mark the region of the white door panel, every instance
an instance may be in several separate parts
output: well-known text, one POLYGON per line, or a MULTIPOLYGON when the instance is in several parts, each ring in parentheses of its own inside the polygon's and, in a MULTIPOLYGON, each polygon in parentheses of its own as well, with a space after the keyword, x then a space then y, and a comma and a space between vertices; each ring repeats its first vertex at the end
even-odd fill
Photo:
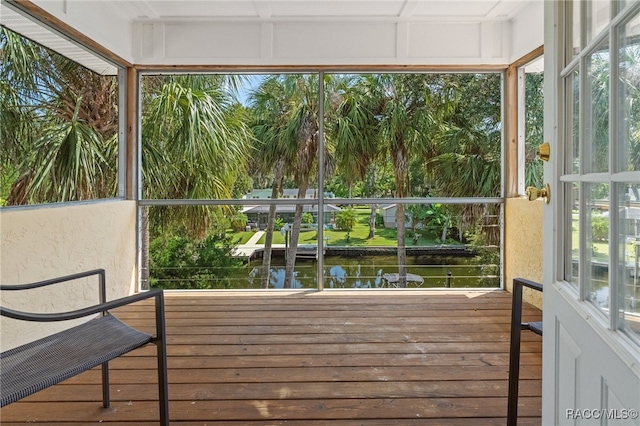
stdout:
POLYGON ((542 425, 640 425, 640 294, 633 271, 640 267, 635 247, 640 247, 640 223, 633 214, 640 206, 640 122, 640 77, 640 1, 570 1, 545 1, 545 139, 551 143, 551 161, 545 165, 545 181, 551 184, 551 203, 544 208, 544 257, 543 416, 542 425))
POLYGON ((619 357, 624 348, 615 351, 615 346, 603 339, 585 316, 575 309, 568 309, 576 302, 563 300, 564 296, 553 285, 544 290, 546 294, 550 287, 555 296, 545 299, 545 315, 544 319, 545 333, 544 350, 553 348, 553 354, 545 353, 544 364, 553 360, 554 374, 552 385, 554 389, 554 399, 545 399, 543 406, 544 424, 575 425, 587 424, 640 425, 640 420, 632 409, 638 410, 640 401, 640 381, 638 377, 637 364, 628 366, 630 360, 619 357), (553 316, 546 314, 550 311, 555 312, 553 316), (549 420, 548 414, 553 416, 553 421, 549 420), (555 409, 549 412, 552 405, 555 409))

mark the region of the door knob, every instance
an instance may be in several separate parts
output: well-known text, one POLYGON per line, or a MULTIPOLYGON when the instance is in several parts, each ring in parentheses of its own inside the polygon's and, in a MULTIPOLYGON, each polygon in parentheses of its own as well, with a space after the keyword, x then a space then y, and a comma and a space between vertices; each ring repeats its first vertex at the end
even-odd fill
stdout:
POLYGON ((550 155, 550 146, 549 142, 544 142, 543 144, 539 145, 536 154, 541 160, 545 161, 549 161, 550 155))
POLYGON ((546 203, 549 204, 550 202, 550 187, 548 183, 543 186, 545 187, 539 189, 531 186, 527 188, 526 193, 528 200, 531 201, 535 200, 538 198, 544 198, 546 203))

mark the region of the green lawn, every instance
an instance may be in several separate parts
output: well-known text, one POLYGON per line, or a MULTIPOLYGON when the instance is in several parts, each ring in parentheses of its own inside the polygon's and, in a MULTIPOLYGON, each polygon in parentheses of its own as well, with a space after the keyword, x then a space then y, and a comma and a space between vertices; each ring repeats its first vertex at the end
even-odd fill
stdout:
POLYGON ((253 231, 246 231, 236 232, 230 229, 228 230, 227 231, 227 236, 231 238, 231 241, 233 245, 247 244, 248 240, 256 233, 253 231))
MULTIPOLYGON (((390 229, 379 227, 375 228, 375 236, 371 239, 367 239, 369 232, 369 223, 370 207, 356 207, 357 219, 356 225, 349 233, 349 240, 347 240, 347 231, 337 230, 324 230, 325 243, 328 236, 328 246, 389 246, 393 247, 397 246, 397 233, 396 229, 390 229)), ((301 232, 299 244, 317 244, 317 232, 315 230, 301 232)), ((425 246, 441 244, 441 241, 421 236, 416 245, 425 246)), ((273 241, 274 244, 285 244, 284 236, 279 231, 274 232, 273 241)), ((413 242, 412 237, 407 237, 407 246, 412 246, 413 242)), ((263 236, 258 243, 264 244, 265 237, 263 236)))
MULTIPOLYGON (((609 253, 610 247, 608 241, 591 241, 592 253, 592 260, 608 263, 609 259, 609 253)), ((574 258, 578 258, 578 250, 580 246, 578 229, 579 215, 577 211, 572 212, 572 221, 573 231, 571 236, 572 238, 572 253, 574 258)))

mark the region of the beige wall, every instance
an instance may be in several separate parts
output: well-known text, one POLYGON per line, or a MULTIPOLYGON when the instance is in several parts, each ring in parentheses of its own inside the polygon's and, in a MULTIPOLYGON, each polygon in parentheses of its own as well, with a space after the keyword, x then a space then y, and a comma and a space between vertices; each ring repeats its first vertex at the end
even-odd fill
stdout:
MULTIPOLYGON (((525 198, 508 198, 505 205, 505 238, 504 247, 505 259, 504 266, 505 288, 510 292, 512 288, 512 282, 514 278, 525 278, 542 284, 543 236, 543 200, 529 201, 525 198)), ((542 309, 542 296, 540 292, 525 288, 524 300, 542 309)))
MULTIPOLYGON (((0 209, 0 282, 4 285, 28 283, 99 268, 106 269, 107 296, 108 300, 130 294, 135 290, 136 276, 136 207, 134 201, 112 200, 18 208, 0 209)), ((2 306, 33 312, 59 312, 91 305, 98 302, 97 277, 53 286, 49 288, 17 292, 2 292, 1 300, 2 306)), ((65 323, 36 324, 0 318, 1 337, 0 346, 3 351, 65 327, 65 323)))

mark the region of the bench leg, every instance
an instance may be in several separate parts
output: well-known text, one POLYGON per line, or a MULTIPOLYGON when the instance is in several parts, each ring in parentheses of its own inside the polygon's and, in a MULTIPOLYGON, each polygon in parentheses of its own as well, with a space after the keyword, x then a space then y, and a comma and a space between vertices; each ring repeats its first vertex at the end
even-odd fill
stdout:
POLYGON ((523 287, 514 281, 512 292, 512 314, 511 325, 510 348, 508 392, 507 426, 517 426, 517 421, 519 386, 520 353, 522 310, 523 304, 522 299, 523 287))
POLYGON ((160 420, 160 424, 167 426, 169 425, 168 396, 167 374, 166 365, 166 353, 161 348, 164 344, 164 339, 162 342, 158 342, 158 382, 159 400, 160 420))
POLYGON ((168 388, 167 367, 166 346, 165 323, 164 300, 162 292, 156 299, 156 337, 157 357, 158 379, 158 390, 160 417, 160 424, 164 426, 169 426, 168 388))
POLYGON ((109 379, 109 373, 108 362, 106 362, 101 365, 102 375, 102 380, 103 402, 103 408, 110 408, 110 402, 109 379))

